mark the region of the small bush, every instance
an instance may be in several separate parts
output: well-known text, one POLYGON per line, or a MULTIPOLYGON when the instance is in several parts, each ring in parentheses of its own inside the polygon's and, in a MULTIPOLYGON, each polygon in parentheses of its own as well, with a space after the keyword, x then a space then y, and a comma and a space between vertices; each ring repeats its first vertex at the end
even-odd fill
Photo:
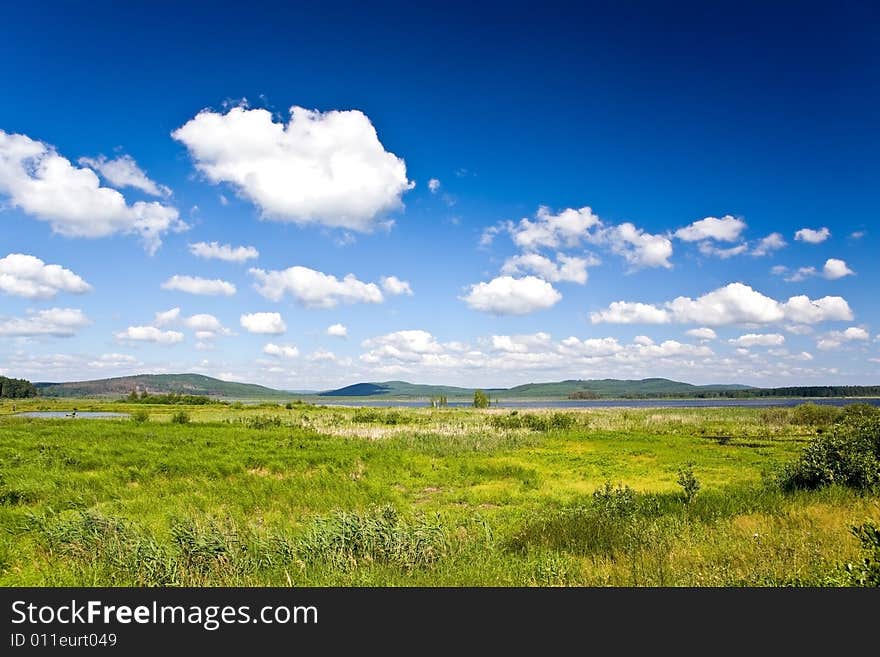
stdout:
POLYGON ((177 411, 172 415, 171 419, 171 423, 176 424, 188 424, 190 421, 190 416, 187 412, 183 411, 177 411))
POLYGON ((474 408, 482 409, 490 407, 490 400, 488 395, 482 390, 477 389, 474 394, 473 404, 474 408))
POLYGON ((814 427, 826 427, 830 425, 841 417, 842 413, 841 409, 837 407, 828 405, 823 405, 812 403, 800 404, 793 409, 791 415, 791 421, 795 424, 814 427))
POLYGON ((689 504, 693 501, 701 486, 699 481, 693 471, 693 463, 690 462, 678 469, 677 483, 682 487, 686 503, 689 504))
POLYGON ((569 413, 557 412, 549 414, 518 413, 514 411, 506 415, 493 416, 490 421, 493 427, 503 429, 527 428, 534 431, 546 432, 553 430, 563 430, 571 428, 575 423, 575 417, 569 413))
POLYGON ((606 482, 603 487, 593 492, 592 496, 593 504, 596 510, 608 516, 615 517, 624 517, 629 516, 635 513, 637 509, 636 493, 633 489, 625 485, 612 486, 611 482, 606 482))
POLYGON ((133 422, 138 423, 146 423, 149 419, 149 414, 146 410, 142 409, 138 409, 131 414, 130 418, 133 422))
POLYGON ((257 415, 257 416, 244 417, 243 423, 247 428, 259 430, 282 427, 282 421, 281 417, 276 415, 272 416, 268 415, 257 415))

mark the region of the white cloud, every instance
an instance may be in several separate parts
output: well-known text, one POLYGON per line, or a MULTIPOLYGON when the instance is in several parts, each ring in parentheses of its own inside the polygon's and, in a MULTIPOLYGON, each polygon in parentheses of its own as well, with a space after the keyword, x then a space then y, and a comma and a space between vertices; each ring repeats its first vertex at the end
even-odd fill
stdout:
POLYGON ((743 347, 764 346, 779 346, 785 343, 785 337, 780 334, 760 334, 751 333, 742 335, 737 338, 727 341, 731 344, 743 347))
POLYGON ((437 193, 441 186, 440 180, 436 178, 431 178, 428 182, 428 187, 431 193, 437 193))
POLYGON ((153 324, 158 327, 162 327, 175 324, 179 319, 181 310, 178 306, 167 311, 155 312, 153 324))
POLYGON ((209 340, 219 335, 230 335, 231 331, 227 328, 223 326, 219 319, 213 315, 209 314, 197 314, 189 317, 184 320, 184 325, 195 332, 196 338, 200 340, 209 340))
POLYGON ((668 260, 673 254, 672 242, 666 236, 650 234, 628 222, 626 222, 605 230, 602 234, 614 253, 621 256, 635 269, 658 267, 671 268, 672 264, 668 260))
POLYGON ((86 363, 89 367, 96 369, 109 369, 130 368, 138 363, 137 359, 131 355, 116 353, 103 354, 97 358, 86 363))
POLYGON ((165 345, 169 345, 178 343, 184 341, 184 336, 182 332, 172 330, 164 331, 154 326, 130 326, 124 331, 115 333, 116 339, 120 341, 149 342, 165 345))
POLYGON ((817 348, 821 350, 831 350, 839 348, 844 343, 856 341, 867 341, 871 338, 867 330, 861 327, 850 327, 842 331, 832 331, 827 333, 817 340, 817 348))
MULTIPOLYGON (((533 221, 524 217, 516 224, 509 222, 505 225, 516 245, 525 250, 529 251, 541 248, 558 248, 562 246, 573 247, 581 243, 587 236, 590 229, 601 224, 599 217, 593 213, 590 207, 583 207, 579 209, 568 208, 554 215, 548 207, 540 206, 533 221)), ((491 233, 484 232, 484 240, 486 235, 491 233)))
POLYGON ((397 276, 384 276, 380 279, 382 288, 389 295, 403 295, 414 296, 409 282, 400 280, 397 276))
POLYGON ((823 275, 826 279, 835 280, 846 276, 856 274, 847 265, 845 261, 838 259, 831 258, 827 259, 823 267, 823 275))
POLYGON ((17 253, 12 253, 0 259, 0 293, 29 298, 50 298, 61 292, 78 294, 89 292, 92 288, 87 282, 70 270, 55 264, 46 264, 35 256, 17 253))
POLYGON ((749 248, 747 244, 741 244, 733 247, 725 248, 718 247, 708 241, 706 242, 701 242, 698 246, 700 253, 706 256, 717 257, 721 259, 727 259, 747 252, 749 248))
POLYGON ((779 323, 785 321, 797 324, 812 324, 827 321, 852 319, 853 314, 846 300, 838 296, 828 296, 813 300, 803 295, 792 297, 783 303, 764 295, 743 283, 732 283, 694 299, 682 296, 664 303, 662 307, 656 305, 622 301, 614 302, 604 311, 590 313, 592 323, 664 323, 672 321, 680 323, 694 323, 712 326, 736 324, 758 324, 779 323))
POLYGON ((670 314, 666 311, 654 305, 637 302, 616 301, 611 303, 607 309, 590 314, 592 324, 603 323, 628 324, 663 324, 671 321, 670 314))
POLYGON ((707 240, 713 240, 731 242, 738 240, 742 231, 747 227, 745 222, 730 215, 726 215, 721 218, 709 217, 696 221, 685 227, 678 229, 675 233, 675 237, 684 241, 693 242, 707 240))
POLYGON ((197 295, 224 296, 233 296, 236 292, 236 288, 234 284, 220 279, 208 279, 184 275, 174 275, 161 284, 161 288, 167 290, 173 290, 197 295))
POLYGON ((700 327, 702 328, 697 328, 686 331, 687 335, 703 340, 713 340, 717 338, 717 334, 713 329, 706 327, 700 327))
POLYGON ((783 237, 780 233, 775 232, 761 239, 750 254, 757 257, 760 257, 768 255, 774 251, 784 248, 787 244, 783 237))
POLYGON ((263 353, 277 357, 293 359, 299 356, 299 351, 297 347, 293 345, 279 345, 272 343, 267 343, 263 348, 263 353))
POLYGON ((341 323, 337 323, 332 325, 328 326, 325 332, 328 336, 339 337, 347 338, 348 332, 347 327, 341 323))
POLYGON ((86 326, 91 323, 82 311, 78 309, 62 308, 53 308, 39 311, 27 311, 26 317, 0 317, 0 336, 15 337, 35 337, 39 336, 68 337, 75 335, 77 330, 86 326))
POLYGON ((123 195, 115 189, 101 186, 99 178, 91 169, 77 167, 50 146, 21 134, 10 134, 0 130, 0 193, 9 197, 11 206, 19 209, 39 220, 48 222, 54 232, 67 237, 97 238, 117 234, 138 234, 151 254, 161 245, 163 235, 170 231, 178 232, 189 228, 180 218, 177 209, 155 202, 139 202, 129 205, 123 195))
POLYGON ((236 107, 223 114, 205 110, 171 134, 187 146, 198 170, 212 183, 231 183, 243 197, 256 204, 267 219, 304 224, 317 224, 365 232, 373 230, 380 215, 402 206, 401 195, 414 186, 407 178, 405 162, 383 147, 369 118, 358 110, 321 112, 293 106, 287 123, 276 123, 268 110, 236 107))
POLYGON ((118 188, 132 187, 138 189, 147 194, 158 197, 171 197, 171 190, 166 186, 158 184, 151 180, 131 156, 125 154, 109 161, 104 155, 100 155, 96 158, 81 157, 77 162, 81 165, 90 168, 98 173, 112 186, 118 188))
POLYGON ((593 256, 582 258, 556 253, 556 263, 544 256, 534 253, 528 253, 509 257, 500 270, 503 275, 517 276, 527 272, 533 273, 547 281, 554 282, 570 282, 585 284, 588 279, 587 267, 599 265, 599 260, 593 256))
POLYGON ((240 321, 241 326, 251 333, 262 334, 281 334, 285 332, 287 328, 285 323, 280 314, 276 312, 257 312, 259 313, 241 314, 240 321))
POLYGON ((257 281, 254 288, 263 296, 274 301, 280 301, 287 293, 300 303, 309 308, 331 308, 341 303, 381 303, 384 299, 381 291, 375 283, 366 283, 359 280, 352 274, 348 274, 341 281, 332 275, 300 266, 295 266, 279 271, 267 271, 253 268, 248 271, 257 281))
POLYGON ((320 349, 315 351, 308 356, 308 360, 312 362, 334 362, 338 360, 335 354, 326 350, 320 349))
POLYGON ((654 340, 648 336, 642 335, 638 335, 633 338, 633 343, 638 345, 649 346, 655 344, 654 340))
POLYGON ((462 298, 471 309, 502 315, 521 315, 552 307, 563 297, 550 283, 533 276, 514 278, 510 276, 500 276, 488 282, 481 282, 470 286, 470 291, 462 298))
POLYGON ((240 263, 251 259, 255 259, 259 257, 259 252, 254 246, 240 246, 234 247, 228 244, 222 245, 215 241, 209 243, 203 242, 194 243, 189 245, 190 252, 195 256, 207 259, 218 259, 223 261, 240 263))
POLYGON ((823 227, 818 230, 803 228, 795 232, 795 240, 802 241, 812 244, 817 244, 823 242, 830 237, 830 231, 827 227, 823 227))

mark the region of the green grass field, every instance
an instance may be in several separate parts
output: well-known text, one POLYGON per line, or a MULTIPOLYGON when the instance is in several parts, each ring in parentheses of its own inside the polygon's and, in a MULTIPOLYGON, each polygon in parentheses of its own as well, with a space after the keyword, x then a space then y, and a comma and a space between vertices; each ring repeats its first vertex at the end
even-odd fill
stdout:
POLYGON ((847 585, 848 566, 863 557, 851 527, 867 520, 880 521, 880 497, 837 487, 783 494, 772 480, 781 465, 794 460, 809 439, 825 429, 825 420, 791 409, 593 409, 562 412, 442 409, 389 409, 262 405, 148 406, 78 400, 17 400, 15 410, 64 409, 147 412, 141 420, 50 420, 13 417, 11 400, 0 404, 0 585, 18 585, 366 585, 427 586, 614 585, 681 586, 847 585), (689 503, 677 481, 680 469, 689 463, 701 486, 689 503), (188 414, 188 423, 171 422, 180 411, 188 414))

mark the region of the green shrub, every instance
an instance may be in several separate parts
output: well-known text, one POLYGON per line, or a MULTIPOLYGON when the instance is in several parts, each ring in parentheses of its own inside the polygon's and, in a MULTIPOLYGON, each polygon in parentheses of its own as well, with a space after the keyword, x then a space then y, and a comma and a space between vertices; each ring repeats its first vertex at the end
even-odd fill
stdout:
POLYGON ((867 405, 856 405, 857 408, 846 407, 841 420, 831 427, 830 431, 811 440, 796 461, 783 469, 779 479, 784 490, 803 489, 816 489, 834 483, 861 490, 870 489, 880 484, 880 414, 872 407, 862 408, 867 405))
POLYGON ((852 583, 857 586, 880 587, 880 528, 870 521, 858 526, 854 526, 851 530, 854 536, 859 539, 865 556, 861 564, 854 566, 850 564, 847 568, 850 574, 852 583))
POLYGON ((149 419, 149 414, 146 410, 142 409, 138 409, 131 414, 130 418, 133 422, 138 423, 146 423, 149 419))
POLYGON ((479 409, 488 408, 490 405, 490 400, 487 394, 482 390, 477 389, 474 394, 473 406, 479 409))
POLYGON ((593 505, 595 509, 606 516, 617 517, 624 517, 629 516, 635 513, 637 509, 637 502, 635 490, 625 485, 612 486, 611 482, 605 482, 604 487, 594 491, 592 495, 593 505))
POLYGON ((796 406, 792 411, 791 416, 791 421, 796 424, 815 427, 826 427, 830 425, 840 418, 842 414, 841 408, 829 405, 822 405, 810 402, 796 406))
POLYGON ((190 421, 190 415, 185 411, 176 411, 172 416, 170 421, 174 424, 188 424, 190 421))
POLYGON ((276 415, 272 416, 268 415, 258 415, 243 418, 243 424, 250 429, 256 429, 260 430, 264 429, 277 428, 283 425, 281 417, 276 415))
POLYGON ((699 481, 693 471, 693 463, 689 462, 678 469, 677 483, 682 487, 686 503, 689 504, 693 501, 701 486, 699 481))

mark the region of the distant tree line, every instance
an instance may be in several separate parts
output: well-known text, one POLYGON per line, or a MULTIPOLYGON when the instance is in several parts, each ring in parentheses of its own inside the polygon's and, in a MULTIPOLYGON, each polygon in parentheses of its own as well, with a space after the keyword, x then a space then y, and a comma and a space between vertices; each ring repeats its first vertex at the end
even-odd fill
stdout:
POLYGON ((37 389, 30 381, 23 379, 8 378, 0 375, 0 398, 21 398, 36 397, 38 393, 37 389))
POLYGON ((174 392, 165 394, 152 394, 145 391, 139 393, 133 390, 128 396, 118 401, 126 403, 161 404, 170 405, 203 405, 215 403, 211 398, 203 395, 194 395, 178 393, 174 392))
POLYGON ((815 398, 866 397, 880 397, 880 386, 796 386, 792 387, 732 389, 728 390, 713 390, 653 392, 601 395, 591 390, 582 390, 570 392, 567 398, 584 400, 605 398, 638 399, 656 399, 677 398, 700 399, 737 399, 779 397, 815 398))

